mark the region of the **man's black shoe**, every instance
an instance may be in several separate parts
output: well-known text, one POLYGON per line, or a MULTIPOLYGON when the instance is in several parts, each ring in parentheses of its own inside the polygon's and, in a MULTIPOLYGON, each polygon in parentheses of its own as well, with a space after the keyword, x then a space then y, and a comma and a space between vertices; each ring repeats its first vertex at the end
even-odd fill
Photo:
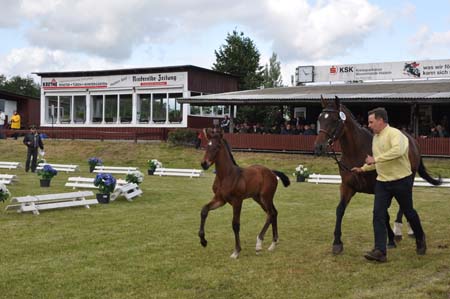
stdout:
POLYGON ((366 253, 364 256, 367 260, 375 261, 380 262, 386 262, 387 260, 386 254, 381 251, 382 250, 377 249, 373 249, 372 251, 366 253))
POLYGON ((425 236, 424 234, 421 240, 417 240, 416 238, 416 253, 419 255, 425 255, 427 248, 425 236))

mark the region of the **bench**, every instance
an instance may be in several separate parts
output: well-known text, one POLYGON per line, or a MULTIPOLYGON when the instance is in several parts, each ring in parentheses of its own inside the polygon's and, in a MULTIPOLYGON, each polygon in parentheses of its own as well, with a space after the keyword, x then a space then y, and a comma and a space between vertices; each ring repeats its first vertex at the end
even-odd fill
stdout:
POLYGON ((17 177, 16 175, 6 174, 0 174, 0 183, 3 184, 10 184, 14 181, 17 181, 17 177))
MULTIPOLYGON (((72 187, 73 189, 78 188, 87 188, 98 189, 98 186, 95 186, 94 183, 95 178, 77 177, 70 177, 69 176, 68 181, 65 185, 67 187, 72 187)), ((121 179, 117 179, 116 182, 116 188, 124 185, 128 183, 126 181, 121 179)))
POLYGON ((19 162, 0 162, 0 168, 11 169, 13 169, 22 168, 22 164, 19 162))
POLYGON ((33 214, 38 215, 40 210, 54 209, 59 208, 71 207, 80 206, 84 206, 88 209, 90 205, 98 204, 97 199, 86 199, 86 197, 93 196, 95 194, 91 191, 80 191, 76 192, 52 194, 39 195, 31 196, 29 195, 21 197, 14 197, 10 200, 12 204, 7 206, 5 210, 17 210, 18 213, 25 212, 33 212, 33 214))
MULTIPOLYGON (((321 183, 328 184, 339 184, 341 183, 341 179, 340 175, 329 175, 313 174, 306 180, 310 183, 314 183, 317 184, 321 183)), ((423 179, 419 177, 414 178, 414 186, 417 187, 432 187, 434 186, 423 179)), ((450 187, 450 178, 443 178, 442 181, 443 181, 442 185, 434 187, 450 187)))
POLYGON ((46 165, 50 165, 53 168, 58 171, 69 172, 73 172, 78 171, 80 170, 78 165, 62 164, 44 163, 39 163, 36 169, 39 170, 44 169, 42 168, 46 165))
POLYGON ((178 176, 191 177, 189 178, 195 177, 199 177, 203 175, 203 171, 202 170, 194 169, 186 169, 166 168, 156 168, 154 172, 154 175, 163 176, 178 176))
POLYGON ((133 183, 130 183, 117 187, 110 197, 110 200, 113 201, 118 197, 122 195, 129 201, 132 202, 135 197, 142 195, 142 191, 137 184, 133 183))
POLYGON ((99 165, 97 167, 96 165, 93 172, 98 173, 110 173, 127 174, 131 172, 136 171, 140 168, 136 167, 116 167, 99 165))

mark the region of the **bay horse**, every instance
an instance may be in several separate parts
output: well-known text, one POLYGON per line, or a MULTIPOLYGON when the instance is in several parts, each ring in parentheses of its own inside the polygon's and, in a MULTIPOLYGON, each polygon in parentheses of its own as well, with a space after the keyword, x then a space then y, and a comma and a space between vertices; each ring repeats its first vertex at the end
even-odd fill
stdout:
POLYGON ((259 204, 266 214, 266 222, 257 237, 256 246, 257 255, 262 249, 262 244, 264 236, 270 224, 272 227, 272 242, 268 250, 273 251, 277 244, 278 239, 277 220, 277 211, 272 201, 278 185, 277 178, 278 176, 285 187, 290 186, 290 179, 283 173, 275 170, 271 170, 261 165, 254 165, 244 168, 237 165, 231 152, 230 146, 223 137, 222 130, 216 129, 213 130, 209 129, 204 131, 207 142, 205 153, 201 165, 203 169, 207 170, 211 165, 215 164, 216 174, 212 188, 214 195, 212 199, 208 204, 204 205, 201 211, 201 219, 199 232, 200 242, 203 247, 207 247, 207 241, 205 237, 204 227, 209 211, 216 209, 228 203, 232 206, 233 210, 232 228, 235 236, 235 246, 234 251, 230 257, 235 259, 239 257, 241 249, 239 233, 240 229, 240 216, 243 199, 252 198, 259 204))
MULTIPOLYGON (((345 210, 353 196, 358 192, 373 194, 375 186, 377 174, 375 170, 367 172, 355 173, 350 170, 354 167, 361 167, 365 162, 366 155, 372 155, 372 144, 373 134, 367 129, 363 127, 357 122, 352 114, 340 101, 337 96, 334 101, 328 101, 321 97, 322 111, 318 118, 320 129, 315 141, 315 155, 322 155, 330 148, 339 167, 339 171, 342 181, 340 187, 340 201, 336 209, 336 220, 334 234, 334 238, 332 250, 333 254, 340 254, 343 250, 343 243, 341 239, 341 225, 345 210), (339 141, 342 155, 339 162, 334 151, 333 146, 336 141, 339 141)), ((440 185, 442 182, 441 178, 435 179, 430 176, 424 166, 417 141, 411 136, 405 132, 402 132, 408 137, 409 143, 409 158, 413 175, 417 172, 424 179, 428 182, 434 185, 440 185)), ((387 219, 386 226, 388 233, 388 247, 392 248, 395 247, 394 234, 389 223, 389 213, 387 219)))

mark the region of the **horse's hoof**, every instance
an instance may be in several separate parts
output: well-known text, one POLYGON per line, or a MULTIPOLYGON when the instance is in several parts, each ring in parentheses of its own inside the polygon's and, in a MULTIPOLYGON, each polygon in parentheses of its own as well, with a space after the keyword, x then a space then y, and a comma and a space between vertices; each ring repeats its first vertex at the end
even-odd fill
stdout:
POLYGON ((268 249, 268 251, 274 251, 277 245, 277 242, 272 242, 268 249))
POLYGON ((393 249, 397 247, 395 243, 395 242, 391 243, 388 243, 387 246, 388 249, 393 249))
POLYGON ((402 239, 402 235, 396 235, 395 234, 394 239, 396 242, 400 242, 402 239))
POLYGON ((205 247, 207 246, 207 240, 205 239, 201 239, 200 241, 202 246, 205 247))
POLYGON ((239 255, 239 253, 235 251, 234 251, 230 257, 230 258, 234 259, 238 259, 239 255))
POLYGON ((257 253, 258 254, 262 249, 262 242, 263 242, 257 235, 257 239, 255 249, 257 253))
POLYGON ((336 255, 337 255, 343 252, 343 243, 339 243, 341 244, 333 244, 332 251, 333 254, 336 255))

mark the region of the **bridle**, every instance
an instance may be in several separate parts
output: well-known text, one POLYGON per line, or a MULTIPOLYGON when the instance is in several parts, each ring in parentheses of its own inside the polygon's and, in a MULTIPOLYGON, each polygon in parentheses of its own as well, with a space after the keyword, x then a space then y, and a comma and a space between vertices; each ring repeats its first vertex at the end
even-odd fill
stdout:
MULTIPOLYGON (((338 160, 337 155, 334 149, 334 143, 341 135, 343 131, 345 123, 345 119, 343 119, 339 116, 337 125, 332 133, 324 129, 319 129, 319 133, 322 132, 328 137, 327 143, 329 148, 331 149, 333 155, 332 157, 336 162, 338 165, 338 167, 350 172, 351 172, 351 169, 346 166, 345 165, 345 164, 338 160)), ((339 111, 332 109, 323 109, 322 112, 330 113, 331 112, 340 114, 343 111, 339 111)))

